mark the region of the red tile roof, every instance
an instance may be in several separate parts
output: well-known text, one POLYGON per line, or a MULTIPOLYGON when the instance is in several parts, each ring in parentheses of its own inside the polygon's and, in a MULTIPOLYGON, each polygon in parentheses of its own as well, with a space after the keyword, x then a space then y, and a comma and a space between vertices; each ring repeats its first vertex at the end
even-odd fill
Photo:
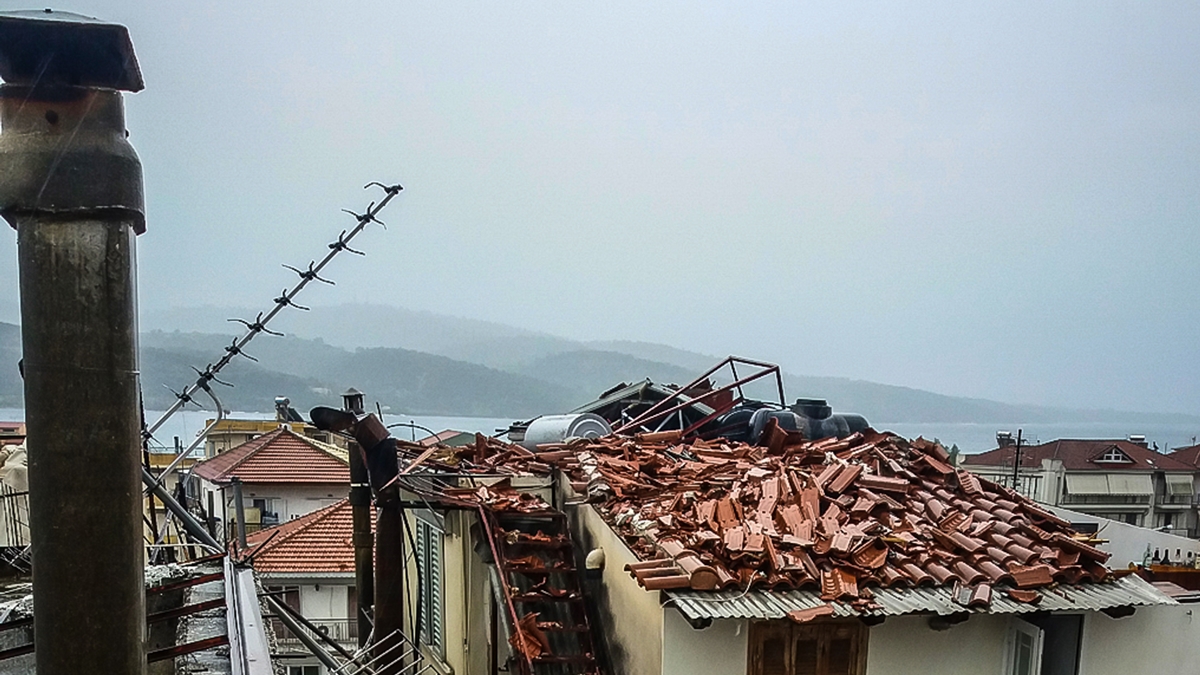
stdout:
POLYGON ((1168 457, 1181 462, 1195 468, 1200 468, 1200 444, 1177 449, 1167 454, 1168 457))
POLYGON ((352 508, 346 498, 332 505, 280 525, 253 533, 247 539, 250 550, 267 541, 254 555, 254 569, 262 573, 321 574, 354 572, 354 551, 352 543, 352 508))
POLYGON ((349 484, 348 464, 324 446, 284 428, 280 428, 253 439, 221 454, 197 464, 193 470, 198 476, 215 483, 228 483, 234 476, 250 484, 349 484))
MULTIPOLYGON (((1021 467, 1039 468, 1043 459, 1057 459, 1062 461, 1065 469, 1075 471, 1088 470, 1107 471, 1193 471, 1195 467, 1171 456, 1159 453, 1138 444, 1125 440, 1061 439, 1038 445, 1021 445, 1021 467), (1114 448, 1128 456, 1133 462, 1107 462, 1099 461, 1107 452, 1114 448)), ((963 463, 970 466, 1012 466, 1016 446, 1009 446, 974 455, 963 456, 963 463)))
MULTIPOLYGON (((1107 580, 1113 573, 1103 564, 1110 556, 1071 531, 1069 524, 1016 492, 967 471, 951 467, 945 448, 922 439, 910 442, 891 434, 866 431, 846 438, 808 442, 775 426, 766 431, 765 448, 721 440, 680 443, 678 438, 649 440, 615 436, 540 447, 537 454, 485 438, 460 450, 460 470, 524 470, 555 463, 642 560, 628 569, 646 589, 682 585, 697 590, 736 589, 819 589, 826 600, 848 599, 857 610, 873 606, 871 587, 963 586, 966 599, 988 604, 992 586, 1038 589, 1051 585, 1107 580)), ((490 509, 528 510, 534 507, 487 490, 475 494, 490 509)))

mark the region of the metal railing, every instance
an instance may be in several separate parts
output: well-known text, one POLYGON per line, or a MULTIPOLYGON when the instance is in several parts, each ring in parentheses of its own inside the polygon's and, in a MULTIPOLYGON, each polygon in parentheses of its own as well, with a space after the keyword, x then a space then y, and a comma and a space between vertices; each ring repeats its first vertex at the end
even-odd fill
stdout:
MULTIPOLYGON (((314 625, 326 636, 341 644, 348 645, 357 645, 358 637, 358 627, 356 619, 350 618, 337 618, 317 619, 309 618, 309 622, 314 625)), ((273 628, 278 639, 280 646, 304 650, 302 641, 287 628, 277 619, 272 619, 273 628)), ((309 628, 303 628, 312 637, 317 637, 309 628)))
POLYGON ((1157 505, 1191 505, 1197 503, 1197 499, 1195 495, 1182 495, 1156 494, 1154 500, 1157 505))
POLYGON ((1072 494, 1063 494, 1061 502, 1065 505, 1149 505, 1151 501, 1151 495, 1124 495, 1102 494, 1086 494, 1082 495, 1072 494))

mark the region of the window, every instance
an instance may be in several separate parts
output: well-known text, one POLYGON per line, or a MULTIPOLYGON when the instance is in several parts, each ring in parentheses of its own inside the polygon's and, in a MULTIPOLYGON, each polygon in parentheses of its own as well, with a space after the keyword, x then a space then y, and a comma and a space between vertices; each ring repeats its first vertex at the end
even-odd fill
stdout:
POLYGON ((868 629, 858 620, 797 625, 787 622, 761 622, 752 625, 750 639, 750 675, 862 675, 865 671, 868 629))
POLYGON ((1010 623, 1005 648, 1005 659, 1003 675, 1041 675, 1041 666, 1043 631, 1038 627, 1019 619, 1013 618, 1010 623))
POLYGON ((288 666, 288 675, 320 675, 320 667, 317 665, 304 665, 300 666, 288 666))
POLYGON ((419 579, 419 600, 420 618, 418 634, 421 642, 426 645, 440 658, 444 658, 444 623, 442 593, 442 532, 425 520, 417 518, 416 523, 416 556, 419 579))
POLYGON ((1133 461, 1130 457, 1113 445, 1095 462, 1118 463, 1132 463, 1133 461))

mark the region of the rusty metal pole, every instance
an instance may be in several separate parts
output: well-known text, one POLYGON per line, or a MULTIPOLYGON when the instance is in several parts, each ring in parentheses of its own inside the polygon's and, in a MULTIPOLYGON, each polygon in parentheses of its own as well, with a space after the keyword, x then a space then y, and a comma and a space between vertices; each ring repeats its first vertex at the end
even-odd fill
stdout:
POLYGON ((29 470, 37 672, 43 675, 86 673, 143 674, 146 670, 139 412, 135 267, 135 238, 145 227, 141 165, 127 137, 121 91, 138 91, 144 87, 126 28, 48 10, 0 14, 0 173, 0 214, 17 230, 29 470))
MULTIPOLYGON (((354 435, 360 446, 366 449, 365 456, 369 481, 375 497, 376 517, 374 572, 374 651, 377 658, 394 645, 395 633, 403 633, 404 627, 405 571, 403 514, 398 486, 390 483, 399 473, 395 440, 375 415, 367 415, 354 425, 354 435)), ((406 664, 401 661, 378 671, 380 675, 393 675, 402 671, 406 664)))
MULTIPOLYGON (((352 512, 352 541, 354 549, 357 606, 356 613, 358 646, 362 648, 368 646, 372 625, 370 613, 374 604, 374 580, 371 493, 364 453, 357 441, 351 441, 348 449, 350 478, 349 499, 352 512)), ((345 410, 359 416, 364 413, 363 394, 351 388, 343 396, 345 410)))

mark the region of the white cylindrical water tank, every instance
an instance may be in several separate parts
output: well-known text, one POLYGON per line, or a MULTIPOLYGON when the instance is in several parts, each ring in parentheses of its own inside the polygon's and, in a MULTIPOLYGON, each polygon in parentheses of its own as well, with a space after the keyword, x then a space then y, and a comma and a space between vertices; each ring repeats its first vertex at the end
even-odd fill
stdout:
POLYGON ((536 446, 540 444, 561 442, 569 438, 598 438, 612 433, 612 428, 604 418, 592 413, 550 415, 537 418, 530 423, 520 444, 527 449, 536 450, 536 446))

